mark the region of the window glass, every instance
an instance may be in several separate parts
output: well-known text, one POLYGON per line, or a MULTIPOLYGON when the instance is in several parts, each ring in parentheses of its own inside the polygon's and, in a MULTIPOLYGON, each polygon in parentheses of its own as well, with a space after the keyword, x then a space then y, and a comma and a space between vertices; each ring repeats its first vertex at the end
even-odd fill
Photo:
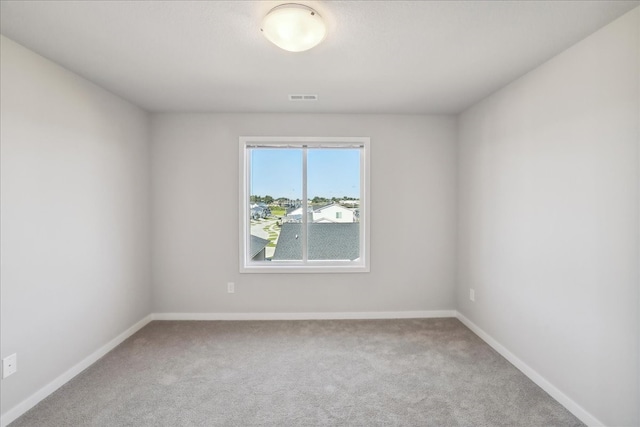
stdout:
MULTIPOLYGON (((248 213, 250 219, 251 249, 251 261, 272 261, 281 232, 283 219, 289 218, 301 223, 302 195, 302 179, 303 153, 302 149, 256 148, 250 148, 250 177, 248 213)), ((294 242, 279 252, 283 260, 302 260, 302 246, 294 242)))
POLYGON ((360 149, 345 148, 331 149, 321 148, 311 149, 307 150, 307 182, 308 194, 313 197, 310 203, 310 208, 312 212, 312 219, 307 222, 307 236, 309 260, 354 260, 359 258, 359 224, 354 213, 360 198, 360 149), (349 207, 344 204, 345 199, 352 201, 349 207))

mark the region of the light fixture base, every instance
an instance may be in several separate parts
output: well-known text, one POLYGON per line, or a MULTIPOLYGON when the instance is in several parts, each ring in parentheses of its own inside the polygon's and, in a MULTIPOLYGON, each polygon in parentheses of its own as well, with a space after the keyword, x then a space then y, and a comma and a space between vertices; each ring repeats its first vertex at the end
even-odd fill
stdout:
POLYGON ((308 50, 319 44, 326 36, 326 26, 321 16, 313 9, 305 5, 293 3, 288 3, 277 6, 270 10, 263 20, 261 30, 267 39, 282 49, 292 52, 300 52, 308 50))

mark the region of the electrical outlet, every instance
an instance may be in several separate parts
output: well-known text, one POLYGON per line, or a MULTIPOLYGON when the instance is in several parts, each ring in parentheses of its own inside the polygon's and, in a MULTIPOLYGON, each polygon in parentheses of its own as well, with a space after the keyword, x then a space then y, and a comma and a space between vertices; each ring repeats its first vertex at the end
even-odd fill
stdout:
POLYGON ((11 375, 17 371, 17 354, 15 353, 3 359, 2 368, 2 378, 5 378, 11 375))
POLYGON ((474 289, 470 289, 469 294, 469 299, 474 302, 475 302, 475 291, 474 289))
POLYGON ((228 281, 227 286, 228 293, 234 293, 235 291, 235 284, 233 282, 229 282, 228 281))

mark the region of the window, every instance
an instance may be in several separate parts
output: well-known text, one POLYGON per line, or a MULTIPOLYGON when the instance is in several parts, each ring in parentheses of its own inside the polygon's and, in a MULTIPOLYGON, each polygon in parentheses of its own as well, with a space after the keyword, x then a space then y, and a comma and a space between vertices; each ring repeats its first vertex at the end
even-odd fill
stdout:
POLYGON ((240 137, 240 272, 368 272, 369 226, 369 137, 327 138, 302 137, 240 137))

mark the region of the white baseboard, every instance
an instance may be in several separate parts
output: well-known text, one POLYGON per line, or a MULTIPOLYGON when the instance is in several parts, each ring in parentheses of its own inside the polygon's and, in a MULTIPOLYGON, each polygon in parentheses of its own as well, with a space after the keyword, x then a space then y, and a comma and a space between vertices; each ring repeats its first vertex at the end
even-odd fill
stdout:
POLYGON ((505 347, 458 311, 455 316, 466 326, 494 349, 524 374, 585 424, 592 427, 600 426, 604 426, 604 424, 552 384, 536 371, 512 353, 505 347))
POLYGON ((133 325, 74 366, 40 389, 32 395, 2 415, 0 419, 0 426, 5 427, 22 415, 52 393, 72 379, 81 372, 90 366, 129 337, 153 320, 153 315, 148 315, 133 325))
POLYGON ((275 312, 255 313, 157 313, 153 314, 153 320, 333 320, 356 319, 395 319, 456 317, 457 312, 454 310, 438 310, 434 311, 412 311, 386 312, 305 312, 293 313, 283 312, 279 313, 275 312))

